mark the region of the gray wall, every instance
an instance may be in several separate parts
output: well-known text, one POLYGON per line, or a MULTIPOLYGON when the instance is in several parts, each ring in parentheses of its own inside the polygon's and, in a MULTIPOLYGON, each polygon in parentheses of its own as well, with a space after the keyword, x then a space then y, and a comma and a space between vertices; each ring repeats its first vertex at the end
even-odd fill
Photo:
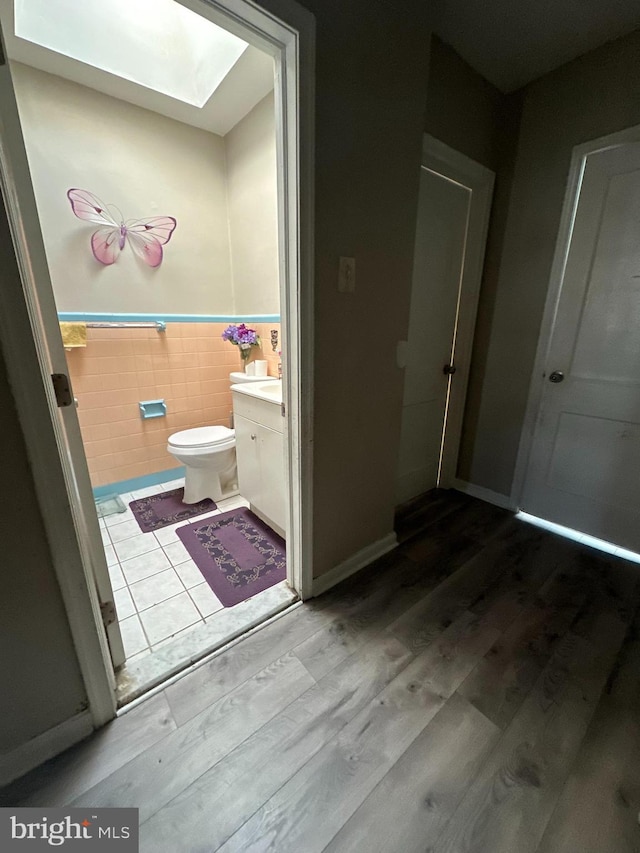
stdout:
POLYGON ((575 145, 640 123, 640 30, 573 61, 533 83, 522 92, 523 104, 516 163, 504 231, 504 245, 495 282, 489 340, 483 355, 482 376, 476 379, 472 428, 467 429, 464 463, 469 481, 504 494, 510 493, 543 309, 546 296, 572 149, 575 145))
POLYGON ((503 158, 502 129, 507 97, 468 65, 453 48, 440 40, 437 35, 433 35, 431 44, 425 124, 425 131, 454 149, 494 171, 499 169, 503 158))
POLYGON ((426 2, 409 0, 400 4, 375 0, 303 0, 317 18, 316 110, 315 341, 314 535, 314 574, 320 575, 393 530, 394 492, 404 374, 395 364, 396 341, 407 337, 408 317, 421 143, 424 121, 429 44, 426 2), (336 288, 339 256, 356 257, 356 293, 342 295, 336 288))

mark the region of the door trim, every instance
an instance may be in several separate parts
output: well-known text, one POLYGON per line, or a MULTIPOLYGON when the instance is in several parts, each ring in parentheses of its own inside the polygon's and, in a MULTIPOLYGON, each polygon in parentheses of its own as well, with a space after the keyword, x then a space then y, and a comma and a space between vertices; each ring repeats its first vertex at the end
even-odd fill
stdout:
MULTIPOLYGON (((36 267, 38 253, 45 257, 38 223, 23 221, 16 186, 36 209, 28 170, 8 161, 5 147, 0 148, 0 176, 13 247, 6 240, 5 281, 0 291, 0 328, 8 373, 29 457, 38 499, 84 683, 93 724, 97 728, 115 716, 115 680, 102 623, 90 557, 82 542, 85 531, 79 489, 65 451, 67 438, 61 414, 55 403, 51 381, 51 354, 46 343, 44 314, 56 316, 52 292, 39 294, 34 281, 48 278, 48 270, 36 267), (29 245, 37 245, 40 251, 30 256, 29 245), (69 501, 78 503, 79 513, 72 511, 69 501)), ((280 101, 284 128, 280 154, 287 204, 279 218, 289 251, 280 264, 290 283, 282 314, 293 348, 283 383, 290 421, 289 435, 291 544, 288 550, 294 565, 294 578, 302 597, 309 597, 312 583, 312 534, 313 312, 313 235, 315 18, 292 0, 272 0, 277 14, 254 5, 250 0, 179 0, 184 5, 201 14, 205 10, 231 31, 270 51, 277 58, 276 102, 280 101)), ((20 126, 8 69, 0 68, 0 132, 14 135, 20 126), (13 111, 8 127, 2 119, 13 111)), ((70 439, 80 441, 77 418, 67 421, 76 428, 70 439)), ((18 133, 17 145, 25 149, 18 133)), ((0 230, 8 224, 0 220, 0 230)))
POLYGON ((424 134, 421 167, 431 169, 445 178, 470 188, 473 193, 468 215, 467 236, 461 277, 460 294, 454 343, 455 353, 456 379, 452 382, 445 412, 444 431, 438 485, 443 488, 453 487, 456 474, 476 319, 481 284, 495 175, 491 170, 446 145, 429 134, 424 134))
POLYGON ((587 155, 627 143, 640 141, 640 124, 627 129, 577 145, 572 150, 567 183, 542 319, 535 358, 530 380, 527 405, 522 427, 511 493, 513 506, 520 507, 525 490, 528 467, 543 393, 545 368, 549 352, 557 308, 559 302, 580 194, 587 155))
POLYGON ((288 245, 288 253, 280 252, 282 350, 288 355, 283 364, 283 398, 287 412, 286 447, 288 478, 287 487, 289 511, 287 532, 288 580, 303 601, 313 596, 313 492, 314 302, 315 74, 315 16, 293 0, 266 0, 259 6, 248 0, 177 0, 184 6, 201 15, 206 8, 209 18, 250 43, 273 54, 277 64, 275 85, 276 141, 278 164, 278 246, 288 245))

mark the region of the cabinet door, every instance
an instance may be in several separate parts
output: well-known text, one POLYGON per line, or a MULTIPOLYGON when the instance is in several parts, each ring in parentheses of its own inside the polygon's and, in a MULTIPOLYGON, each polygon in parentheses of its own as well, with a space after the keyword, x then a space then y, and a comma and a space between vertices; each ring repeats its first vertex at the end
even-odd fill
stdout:
POLYGON ((261 481, 259 455, 259 444, 258 435, 259 425, 237 414, 234 419, 239 492, 241 496, 253 504, 259 506, 261 497, 261 481))
POLYGON ((259 508, 264 515, 284 531, 286 527, 287 516, 286 509, 286 486, 284 468, 284 439, 282 433, 259 425, 259 453, 262 485, 261 490, 259 508))

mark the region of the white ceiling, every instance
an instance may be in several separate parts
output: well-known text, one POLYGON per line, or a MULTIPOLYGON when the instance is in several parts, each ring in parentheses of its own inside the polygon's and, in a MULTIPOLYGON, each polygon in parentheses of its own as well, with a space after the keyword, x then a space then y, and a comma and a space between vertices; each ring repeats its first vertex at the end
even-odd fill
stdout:
POLYGON ((434 29, 441 38, 450 45, 478 72, 504 92, 511 92, 580 55, 640 27, 640 0, 440 0, 435 9, 434 29))
POLYGON ((272 57, 250 45, 245 50, 205 105, 200 108, 79 61, 15 36, 13 6, 13 0, 0 0, 0 18, 8 55, 10 59, 56 75, 136 105, 159 113, 182 122, 223 136, 230 130, 261 100, 274 88, 274 66, 272 57))

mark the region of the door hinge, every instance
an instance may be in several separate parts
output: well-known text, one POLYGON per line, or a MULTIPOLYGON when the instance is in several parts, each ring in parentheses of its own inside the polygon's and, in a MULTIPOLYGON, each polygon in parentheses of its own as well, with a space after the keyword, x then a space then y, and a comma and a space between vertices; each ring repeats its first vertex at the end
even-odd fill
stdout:
POLYGON ((73 404, 73 399, 69 380, 66 374, 60 373, 55 373, 51 375, 52 381, 57 404, 58 407, 67 407, 73 404))
POLYGON ((282 402, 281 405, 281 416, 284 417, 286 416, 286 407, 284 402, 282 402))
POLYGON ((112 624, 116 621, 116 609, 113 601, 100 602, 100 609, 103 623, 105 628, 112 624))

